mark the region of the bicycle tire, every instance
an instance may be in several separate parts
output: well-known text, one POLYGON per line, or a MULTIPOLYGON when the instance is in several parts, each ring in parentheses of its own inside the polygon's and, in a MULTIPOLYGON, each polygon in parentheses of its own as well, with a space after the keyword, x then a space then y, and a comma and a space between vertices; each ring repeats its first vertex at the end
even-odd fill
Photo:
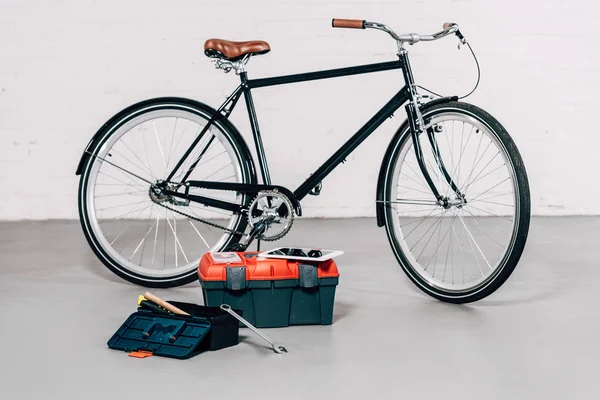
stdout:
MULTIPOLYGON (((183 111, 197 115, 207 120, 216 112, 213 108, 197 101, 183 98, 173 98, 169 97, 146 100, 135 104, 118 113, 100 128, 88 150, 90 154, 83 166, 78 191, 78 198, 79 218, 85 237, 93 252, 104 265, 115 274, 125 280, 140 286, 152 288, 167 288, 181 286, 197 280, 197 266, 188 270, 173 275, 157 276, 152 276, 129 269, 112 256, 93 229, 88 204, 87 196, 88 186, 94 183, 90 181, 90 174, 98 153, 103 146, 118 129, 133 118, 148 112, 167 110, 174 110, 183 111)), ((240 133, 229 120, 220 118, 215 124, 234 150, 241 168, 242 178, 242 183, 256 183, 256 175, 250 152, 240 133)), ((229 235, 218 248, 211 251, 221 251, 239 242, 241 235, 225 232, 229 235)), ((247 219, 244 215, 240 215, 232 231, 243 232, 247 226, 247 219)), ((247 205, 251 200, 248 195, 242 194, 242 204, 247 205)))
POLYGON ((403 270, 412 282, 422 291, 432 297, 444 302, 455 303, 468 303, 478 301, 490 295, 500 288, 512 274, 520 259, 526 244, 530 222, 530 190, 526 170, 521 156, 513 140, 500 122, 487 112, 476 106, 462 102, 454 101, 423 108, 422 114, 426 123, 432 118, 447 113, 455 113, 464 114, 479 121, 491 130, 503 145, 511 165, 515 172, 516 186, 518 190, 518 215, 511 239, 512 243, 497 269, 485 283, 469 290, 458 292, 443 289, 433 284, 418 272, 411 263, 408 256, 399 243, 398 236, 393 227, 394 219, 394 208, 390 205, 393 200, 392 191, 393 172, 402 148, 411 137, 407 121, 400 127, 390 145, 391 155, 382 166, 385 179, 384 196, 384 220, 388 239, 396 258, 403 270))

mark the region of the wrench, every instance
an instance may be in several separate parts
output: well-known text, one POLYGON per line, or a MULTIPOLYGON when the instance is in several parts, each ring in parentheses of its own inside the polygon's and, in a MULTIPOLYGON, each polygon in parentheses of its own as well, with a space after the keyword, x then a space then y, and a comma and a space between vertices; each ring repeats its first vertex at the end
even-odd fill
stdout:
POLYGON ((286 353, 288 352, 286 348, 274 342, 264 334, 256 328, 246 320, 232 310, 230 306, 226 304, 221 304, 220 307, 223 310, 227 312, 246 326, 263 339, 270 344, 274 352, 278 354, 286 353))

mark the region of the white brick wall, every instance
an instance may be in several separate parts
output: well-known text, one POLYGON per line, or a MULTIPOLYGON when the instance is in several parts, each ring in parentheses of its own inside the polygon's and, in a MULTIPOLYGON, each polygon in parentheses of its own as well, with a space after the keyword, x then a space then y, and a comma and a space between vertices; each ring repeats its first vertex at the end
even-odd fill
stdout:
MULTIPOLYGON (((237 84, 237 76, 218 72, 203 54, 203 41, 211 36, 235 40, 264 39, 271 44, 273 52, 250 61, 250 77, 261 77, 394 59, 395 44, 381 32, 331 29, 331 17, 367 19, 386 23, 401 31, 434 32, 449 20, 458 22, 478 54, 483 73, 480 88, 468 101, 478 104, 499 118, 513 136, 524 157, 531 183, 534 214, 597 214, 598 174, 595 161, 600 144, 596 121, 600 60, 597 50, 600 30, 600 7, 597 2, 583 0, 481 1, 376 1, 354 0, 314 1, 97 0, 0 0, 0 219, 77 218, 76 195, 78 180, 74 173, 80 155, 89 138, 104 121, 128 104, 150 97, 169 95, 190 97, 217 106, 237 84)), ((359 127, 396 91, 402 80, 396 71, 363 76, 261 89, 254 94, 274 182, 294 188, 314 170, 359 127)), ((307 216, 374 216, 375 181, 384 150, 403 116, 397 113, 324 182, 322 196, 307 198, 303 204, 307 216)), ((475 69, 466 49, 457 52, 455 39, 411 47, 412 61, 418 83, 448 94, 464 94, 475 81, 475 69)), ((251 137, 246 113, 240 106, 231 117, 249 141, 251 137)))

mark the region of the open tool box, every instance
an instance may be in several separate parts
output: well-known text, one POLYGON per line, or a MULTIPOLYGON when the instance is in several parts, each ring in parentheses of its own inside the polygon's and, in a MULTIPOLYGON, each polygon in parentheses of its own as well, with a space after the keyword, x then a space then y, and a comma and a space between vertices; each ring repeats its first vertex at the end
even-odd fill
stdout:
POLYGON ((263 328, 316 324, 328 325, 332 323, 335 293, 339 278, 339 274, 336 263, 331 259, 321 261, 274 258, 259 256, 258 252, 224 252, 212 253, 208 252, 201 259, 198 271, 200 283, 203 289, 204 304, 212 307, 225 303, 236 309, 242 310, 246 319, 255 326, 263 328))
MULTIPOLYGON (((122 325, 109 340, 107 344, 109 348, 128 352, 132 357, 146 357, 152 355, 183 359, 192 357, 204 351, 213 351, 236 345, 239 341, 239 322, 229 314, 218 307, 207 307, 189 303, 171 301, 170 304, 190 315, 178 315, 156 307, 152 309, 140 306, 136 312, 130 315, 122 325)), ((242 310, 234 310, 240 315, 242 310)))

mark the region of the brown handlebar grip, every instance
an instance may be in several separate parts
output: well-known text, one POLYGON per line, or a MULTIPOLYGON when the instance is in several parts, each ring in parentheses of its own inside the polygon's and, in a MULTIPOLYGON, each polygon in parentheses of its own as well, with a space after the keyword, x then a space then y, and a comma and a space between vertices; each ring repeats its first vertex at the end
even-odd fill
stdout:
POLYGON ((337 19, 336 18, 332 19, 332 27, 337 28, 344 28, 361 29, 365 29, 365 20, 342 19, 337 19))
POLYGON ((443 24, 443 29, 445 30, 449 28, 453 25, 455 24, 453 23, 447 23, 449 22, 443 24))

